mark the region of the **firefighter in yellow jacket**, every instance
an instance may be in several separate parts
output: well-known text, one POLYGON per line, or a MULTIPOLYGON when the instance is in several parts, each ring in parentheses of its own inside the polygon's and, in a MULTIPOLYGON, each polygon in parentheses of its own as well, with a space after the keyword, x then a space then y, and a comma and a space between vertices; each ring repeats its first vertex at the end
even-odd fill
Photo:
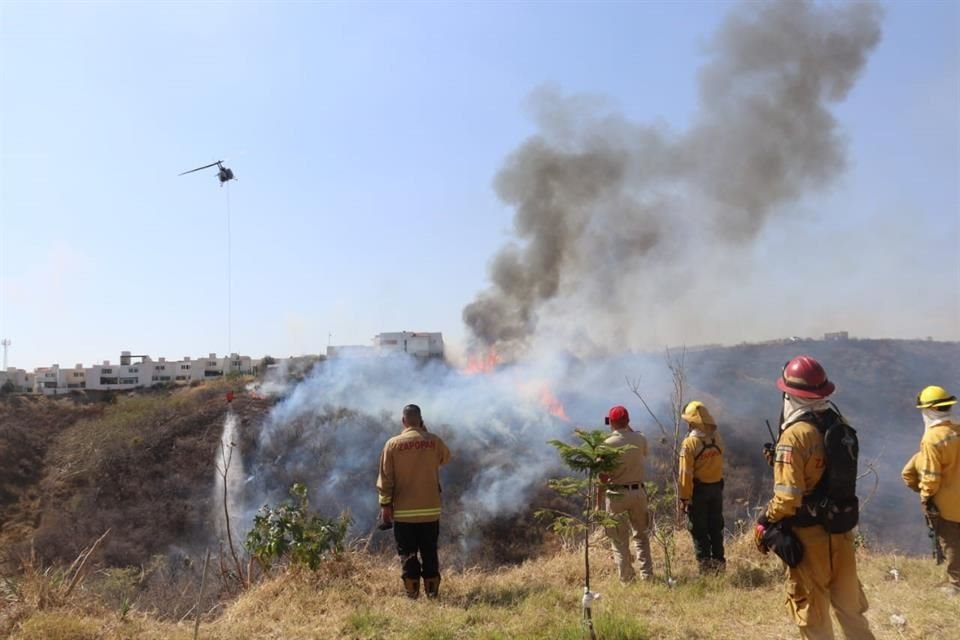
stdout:
POLYGON ((919 491, 922 504, 940 543, 947 563, 948 584, 945 588, 953 594, 960 593, 960 424, 951 420, 951 409, 958 399, 939 386, 928 386, 918 394, 916 405, 921 411, 925 429, 916 459, 916 467, 919 472, 919 491))
POLYGON ((689 426, 689 435, 682 441, 679 462, 679 496, 688 519, 688 528, 692 535, 695 551, 701 574, 723 571, 725 564, 723 534, 723 446, 715 421, 705 405, 699 401, 692 401, 685 406, 682 416, 689 426))
POLYGON ((647 496, 643 484, 645 477, 645 463, 648 452, 647 442, 644 436, 630 427, 627 408, 618 405, 611 408, 606 419, 613 434, 605 440, 605 444, 615 447, 632 446, 623 452, 617 469, 609 475, 602 473, 600 488, 607 512, 618 519, 617 526, 607 528, 605 532, 611 542, 614 558, 617 564, 619 577, 622 582, 630 582, 636 577, 630 547, 631 534, 636 547, 640 578, 645 581, 654 575, 648 530, 650 525, 647 496))
POLYGON ((438 598, 440 581, 438 553, 439 521, 441 510, 439 467, 450 460, 450 452, 440 437, 427 431, 419 406, 411 404, 404 407, 402 418, 403 432, 387 440, 380 458, 377 484, 380 508, 380 518, 383 525, 393 525, 394 535, 402 566, 402 579, 407 596, 414 599, 419 596, 421 576, 427 598, 438 598))
MULTIPOLYGON (((916 493, 920 494, 920 478, 921 476, 919 466, 920 453, 916 452, 908 461, 902 469, 901 475, 905 485, 910 489, 916 493)), ((939 540, 932 520, 925 514, 925 518, 928 529, 928 537, 931 538, 933 550, 932 554, 938 565, 944 563, 943 549, 939 540)))
POLYGON ((809 507, 803 498, 811 496, 824 474, 826 465, 824 437, 815 423, 826 418, 832 410, 826 399, 835 389, 821 365, 810 356, 797 356, 786 364, 776 385, 783 394, 783 416, 780 436, 775 449, 774 494, 756 528, 757 547, 763 552, 768 551, 764 542, 767 529, 788 525, 803 547, 803 557, 796 566, 787 568, 787 608, 799 630, 801 638, 812 640, 832 640, 834 636, 830 614, 831 605, 847 640, 875 640, 865 616, 868 604, 857 575, 853 531, 839 534, 828 533, 823 525, 799 518, 809 507))
POLYGON ((906 486, 916 493, 920 493, 920 473, 918 465, 920 453, 918 452, 913 455, 904 466, 901 472, 901 476, 906 486))

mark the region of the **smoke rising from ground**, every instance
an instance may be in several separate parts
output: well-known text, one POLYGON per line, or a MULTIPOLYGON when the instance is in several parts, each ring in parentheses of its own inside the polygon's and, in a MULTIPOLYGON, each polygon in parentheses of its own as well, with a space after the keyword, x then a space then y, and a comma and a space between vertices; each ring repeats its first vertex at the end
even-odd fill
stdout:
POLYGON ((573 421, 551 413, 553 393, 575 401, 575 397, 562 382, 571 371, 558 361, 527 362, 479 375, 468 375, 440 361, 420 362, 403 355, 382 358, 332 359, 318 365, 307 379, 289 387, 261 424, 253 426, 240 447, 250 476, 244 487, 244 522, 251 523, 254 511, 265 503, 277 504, 295 481, 307 485, 312 503, 331 515, 347 509, 354 517, 354 534, 365 534, 372 527, 377 509, 375 482, 379 456, 386 440, 400 432, 400 409, 408 403, 421 404, 425 426, 442 437, 452 450, 453 462, 442 471, 445 536, 473 546, 481 536, 476 528, 497 518, 529 515, 534 496, 545 487, 546 480, 559 471, 559 460, 547 440, 554 438, 568 439, 574 427, 589 417, 588 427, 601 428, 606 400, 598 395, 585 402, 573 401, 578 413, 573 421))
MULTIPOLYGON (((556 497, 544 486, 549 478, 567 474, 548 439, 571 440, 574 427, 603 428, 602 419, 610 405, 625 404, 631 412, 631 425, 650 440, 649 480, 670 483, 655 470, 669 465, 672 454, 639 401, 631 395, 624 378, 639 379, 641 391, 660 421, 670 426, 670 373, 662 354, 621 354, 613 357, 530 359, 480 375, 467 375, 440 362, 421 363, 405 356, 321 362, 302 383, 285 383, 280 400, 262 420, 249 423, 236 440, 247 476, 241 487, 231 483, 231 513, 243 512, 241 532, 264 503, 277 504, 295 481, 307 485, 312 506, 330 517, 348 509, 354 518, 353 536, 371 532, 377 508, 375 484, 379 455, 386 440, 400 431, 400 409, 410 401, 421 405, 427 427, 444 438, 452 451, 452 463, 442 470, 444 543, 460 544, 460 561, 492 562, 486 543, 504 533, 487 527, 524 518, 556 497), (552 414, 541 390, 548 388, 563 405, 570 421, 552 414)), ((774 384, 784 362, 801 352, 819 358, 838 387, 834 400, 860 434, 862 464, 876 460, 881 486, 864 508, 861 530, 873 543, 922 553, 926 541, 916 495, 902 486, 898 471, 918 446, 923 427, 912 401, 917 391, 931 381, 954 380, 960 376, 960 345, 952 343, 853 340, 832 342, 808 341, 775 345, 749 345, 687 352, 684 362, 688 381, 684 399, 704 400, 718 421, 727 443, 725 473, 728 528, 735 531, 735 520, 756 517, 750 509, 770 498, 770 472, 761 455, 762 443, 769 439, 763 419, 776 423, 782 399, 774 384)), ((505 528, 515 538, 543 533, 543 522, 505 528)), ((865 477, 858 486, 862 500, 871 495, 873 477, 865 477)), ((536 543, 524 550, 535 553, 536 543)))
POLYGON ((491 286, 464 308, 463 317, 475 340, 502 353, 516 353, 547 332, 568 338, 579 330, 581 343, 600 348, 621 342, 637 308, 621 300, 643 299, 646 309, 658 304, 666 314, 683 297, 676 283, 714 277, 705 264, 721 260, 751 242, 780 208, 829 183, 845 166, 844 142, 828 106, 845 99, 880 38, 880 9, 873 2, 824 7, 802 1, 743 4, 729 17, 707 47, 708 60, 699 72, 699 110, 692 126, 684 132, 634 124, 588 100, 564 97, 547 89, 534 94, 532 101, 540 131, 512 153, 494 180, 496 193, 515 209, 515 241, 496 254, 490 267, 491 286), (590 329, 584 329, 583 308, 590 309, 590 329))

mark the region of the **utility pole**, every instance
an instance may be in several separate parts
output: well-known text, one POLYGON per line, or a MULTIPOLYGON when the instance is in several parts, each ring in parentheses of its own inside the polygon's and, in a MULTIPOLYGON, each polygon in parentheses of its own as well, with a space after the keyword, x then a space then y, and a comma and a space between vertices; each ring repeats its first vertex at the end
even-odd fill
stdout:
POLYGON ((7 359, 8 352, 8 348, 12 343, 10 339, 4 338, 0 343, 3 349, 3 369, 4 373, 8 367, 8 357, 7 359))

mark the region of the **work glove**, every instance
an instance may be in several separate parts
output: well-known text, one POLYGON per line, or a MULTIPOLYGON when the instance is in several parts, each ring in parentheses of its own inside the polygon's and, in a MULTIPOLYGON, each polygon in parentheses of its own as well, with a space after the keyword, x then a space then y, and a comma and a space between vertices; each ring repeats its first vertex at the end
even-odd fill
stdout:
POLYGON ((379 518, 380 522, 378 525, 378 530, 387 530, 393 528, 393 512, 392 505, 382 505, 380 509, 380 514, 379 518))
POLYGON ((770 523, 764 514, 756 523, 754 533, 754 541, 757 548, 760 553, 765 555, 769 552, 769 548, 766 545, 763 539, 766 532, 770 526, 770 523))
POLYGON ((763 444, 763 456, 769 466, 773 467, 775 462, 775 447, 773 443, 768 442, 763 444))

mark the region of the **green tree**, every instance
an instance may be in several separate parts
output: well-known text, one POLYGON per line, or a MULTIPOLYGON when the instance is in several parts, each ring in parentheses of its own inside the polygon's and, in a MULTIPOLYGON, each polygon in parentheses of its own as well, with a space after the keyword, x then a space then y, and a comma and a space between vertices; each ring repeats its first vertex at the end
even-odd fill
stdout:
POLYGON ((351 520, 345 513, 333 521, 310 511, 307 496, 308 490, 303 484, 295 483, 289 491, 296 501, 284 501, 275 507, 263 506, 254 518, 253 526, 246 538, 244 545, 247 550, 258 562, 266 572, 274 561, 287 558, 295 565, 303 565, 315 570, 329 555, 343 552, 345 536, 351 520))
POLYGON ((591 605, 595 595, 590 589, 590 536, 595 527, 615 527, 618 520, 605 511, 598 493, 598 478, 601 473, 613 473, 617 468, 624 450, 632 449, 633 445, 613 447, 604 443, 610 432, 599 430, 588 431, 577 429, 575 435, 579 441, 575 446, 559 440, 550 440, 549 444, 555 447, 564 463, 579 476, 569 476, 550 480, 548 486, 559 494, 572 500, 574 504, 581 503, 583 508, 572 513, 553 509, 544 509, 537 512, 537 517, 551 520, 551 529, 563 537, 576 538, 583 535, 584 559, 584 595, 582 603, 583 628, 591 640, 595 640, 596 635, 592 619, 591 605))

